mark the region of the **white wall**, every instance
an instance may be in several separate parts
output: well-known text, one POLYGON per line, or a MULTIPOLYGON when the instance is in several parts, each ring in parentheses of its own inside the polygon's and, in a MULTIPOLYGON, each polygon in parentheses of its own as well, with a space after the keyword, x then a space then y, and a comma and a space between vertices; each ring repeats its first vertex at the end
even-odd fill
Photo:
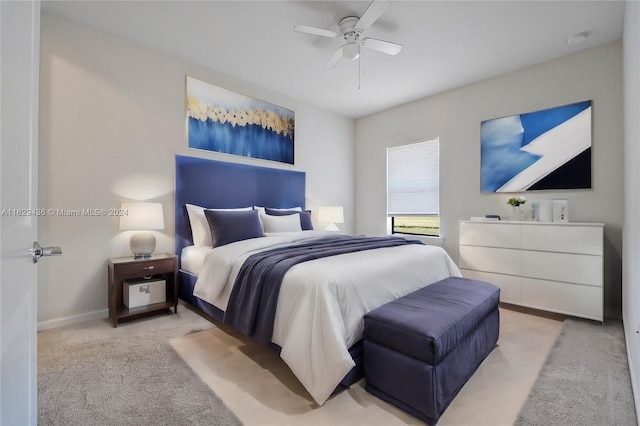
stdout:
MULTIPOLYGON (((150 198, 163 203, 166 229, 157 234, 157 252, 174 252, 174 156, 178 154, 307 171, 307 207, 314 209, 321 205, 344 205, 346 223, 339 226, 346 232, 353 232, 354 196, 353 192, 354 124, 352 120, 199 66, 44 13, 42 19, 40 127, 39 204, 41 208, 66 209, 118 208, 121 201, 131 198, 150 198), (295 166, 186 149, 185 132, 185 74, 222 87, 294 110, 296 114, 295 166)), ((107 258, 129 255, 128 234, 119 232, 117 217, 67 217, 52 214, 39 220, 39 239, 42 244, 62 246, 64 256, 39 264, 38 319, 42 328, 94 317, 105 317, 107 305, 107 258)))
POLYGON ((640 323, 640 197, 640 119, 640 50, 640 2, 628 1, 625 6, 625 15, 623 39, 624 65, 624 103, 625 173, 624 177, 625 189, 625 210, 623 256, 623 300, 622 309, 629 364, 637 411, 640 418, 640 361, 640 323))
POLYGON ((621 260, 624 202, 623 183, 622 56, 621 41, 592 49, 423 99, 363 118, 356 120, 356 232, 382 236, 386 231, 386 147, 436 137, 440 138, 441 203, 441 233, 444 238, 444 247, 454 260, 458 260, 458 220, 490 213, 508 215, 506 200, 514 194, 480 194, 480 124, 483 120, 539 110, 586 100, 593 100, 592 189, 567 191, 534 191, 523 194, 529 199, 569 199, 571 221, 605 222, 605 315, 619 316, 621 305, 621 260))

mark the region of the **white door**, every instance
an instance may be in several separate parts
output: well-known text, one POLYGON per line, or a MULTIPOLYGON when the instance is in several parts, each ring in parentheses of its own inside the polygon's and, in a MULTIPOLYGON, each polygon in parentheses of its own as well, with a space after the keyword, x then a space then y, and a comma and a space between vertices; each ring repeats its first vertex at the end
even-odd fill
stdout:
POLYGON ((0 212, 0 351, 0 425, 35 425, 37 421, 37 295, 37 268, 28 252, 37 237, 37 159, 40 3, 29 1, 0 1, 0 212))

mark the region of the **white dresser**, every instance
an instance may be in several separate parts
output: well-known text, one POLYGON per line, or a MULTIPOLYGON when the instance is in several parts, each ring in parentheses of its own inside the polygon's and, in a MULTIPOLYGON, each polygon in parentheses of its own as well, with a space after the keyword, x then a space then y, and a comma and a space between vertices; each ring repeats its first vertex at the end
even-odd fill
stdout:
POLYGON ((550 223, 499 221, 495 222, 473 221, 460 221, 460 268, 464 277, 490 282, 501 288, 501 302, 601 321, 603 320, 603 239, 604 223, 550 223))

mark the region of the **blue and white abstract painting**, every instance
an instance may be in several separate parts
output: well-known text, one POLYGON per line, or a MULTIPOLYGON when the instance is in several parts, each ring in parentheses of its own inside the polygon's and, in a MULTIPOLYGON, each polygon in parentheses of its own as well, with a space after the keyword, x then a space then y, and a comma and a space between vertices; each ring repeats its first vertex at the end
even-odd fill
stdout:
POLYGON ((481 192, 519 192, 533 190, 591 188, 591 148, 592 142, 591 131, 592 101, 586 101, 573 104, 530 113, 488 120, 481 123, 481 192))
POLYGON ((295 115, 293 111, 227 90, 187 76, 186 80, 187 92, 187 136, 189 148, 213 151, 230 154, 294 164, 294 133, 295 115))

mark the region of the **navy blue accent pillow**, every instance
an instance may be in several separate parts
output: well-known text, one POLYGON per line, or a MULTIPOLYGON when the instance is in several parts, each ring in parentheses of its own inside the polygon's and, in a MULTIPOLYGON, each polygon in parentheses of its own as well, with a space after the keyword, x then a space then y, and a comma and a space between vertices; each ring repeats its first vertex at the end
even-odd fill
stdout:
POLYGON ((263 236, 262 228, 257 210, 241 211, 225 211, 205 210, 204 212, 210 227, 212 237, 213 247, 222 246, 234 242, 263 236))
POLYGON ((301 230, 314 230, 312 223, 311 218, 311 211, 307 210, 303 211, 291 210, 278 210, 267 208, 265 208, 266 213, 270 215, 277 216, 281 216, 295 214, 299 214, 300 216, 301 230))

